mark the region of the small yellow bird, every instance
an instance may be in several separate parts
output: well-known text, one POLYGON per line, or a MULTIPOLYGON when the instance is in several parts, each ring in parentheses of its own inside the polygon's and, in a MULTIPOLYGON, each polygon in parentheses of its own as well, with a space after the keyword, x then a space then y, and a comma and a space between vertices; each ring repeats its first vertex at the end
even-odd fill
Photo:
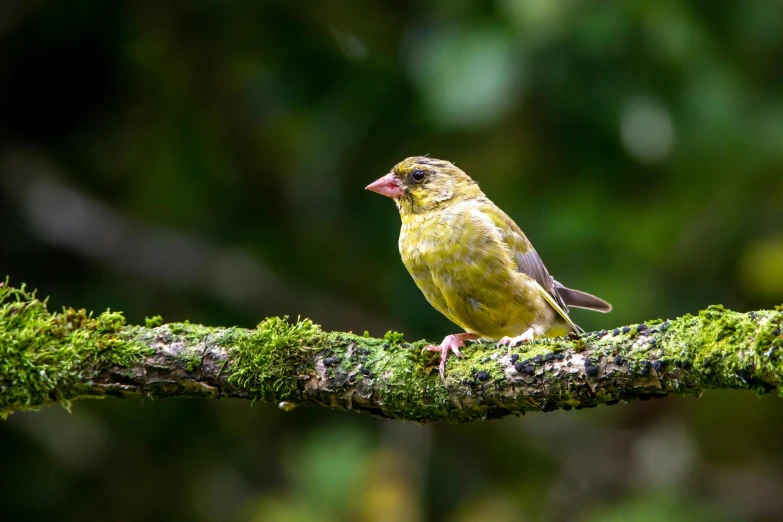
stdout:
POLYGON ((426 157, 411 157, 400 162, 386 175, 368 185, 366 189, 395 199, 402 221, 399 249, 405 266, 430 304, 449 319, 464 329, 465 333, 447 335, 439 346, 426 346, 428 350, 441 352, 439 371, 445 384, 445 364, 450 350, 461 358, 460 350, 466 340, 487 339, 514 346, 541 336, 554 336, 583 331, 568 317, 568 307, 573 306, 603 312, 611 312, 611 305, 598 297, 565 287, 552 278, 529 241, 515 222, 486 197, 474 180, 450 162, 426 157))

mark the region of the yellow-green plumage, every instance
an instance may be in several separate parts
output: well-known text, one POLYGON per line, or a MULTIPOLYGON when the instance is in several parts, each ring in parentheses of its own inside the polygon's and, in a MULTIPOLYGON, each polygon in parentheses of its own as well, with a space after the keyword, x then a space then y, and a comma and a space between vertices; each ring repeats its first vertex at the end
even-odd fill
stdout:
POLYGON ((580 329, 568 318, 568 304, 605 312, 611 309, 609 304, 591 295, 564 287, 552 279, 531 244, 514 221, 488 199, 469 176, 449 162, 425 157, 411 157, 397 164, 388 175, 367 188, 395 198, 402 220, 399 248, 403 262, 428 301, 438 310, 468 333, 447 337, 438 350, 442 349, 441 376, 448 350, 456 351, 464 339, 477 338, 493 339, 559 335, 580 329))
MULTIPOLYGON (((498 227, 497 221, 511 220, 488 200, 473 198, 454 203, 436 211, 404 214, 399 246, 403 262, 416 283, 432 306, 466 331, 484 338, 494 339, 518 335, 537 322, 549 324, 553 322, 557 314, 529 278, 517 270, 512 249, 518 245, 523 253, 531 248, 521 233, 516 237, 513 232, 498 227)), ((567 331, 562 323, 559 329, 559 334, 567 331)), ((546 330, 538 331, 539 335, 550 333, 546 330)))

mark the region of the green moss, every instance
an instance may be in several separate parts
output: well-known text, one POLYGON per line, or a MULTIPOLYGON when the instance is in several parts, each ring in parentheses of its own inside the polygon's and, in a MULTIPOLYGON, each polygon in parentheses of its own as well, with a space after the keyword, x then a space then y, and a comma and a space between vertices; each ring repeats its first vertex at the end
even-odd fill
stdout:
MULTIPOLYGON (((432 352, 421 352, 422 347, 428 343, 424 340, 413 343, 398 342, 392 344, 390 340, 401 341, 402 337, 392 333, 391 339, 366 337, 347 333, 327 333, 318 353, 321 357, 332 359, 332 364, 326 368, 326 376, 330 379, 326 386, 334 391, 334 395, 320 398, 325 404, 336 407, 359 407, 349 399, 340 398, 341 391, 353 385, 361 393, 372 393, 373 402, 381 405, 383 415, 422 421, 443 417, 444 408, 450 409, 448 391, 440 381, 437 368, 439 355, 432 352)), ((449 357, 449 365, 457 358, 449 357)))
MULTIPOLYGON (((426 343, 419 343, 406 348, 400 348, 394 351, 372 353, 367 357, 370 362, 367 366, 380 380, 381 386, 376 389, 376 400, 384 406, 384 412, 387 416, 408 418, 414 420, 425 420, 442 416, 444 404, 449 400, 447 390, 440 381, 437 367, 440 355, 432 352, 421 352, 421 345, 426 343)), ((456 374, 451 378, 458 378, 456 374)), ((451 356, 449 362, 453 362, 451 356)))
POLYGON ((783 373, 783 367, 779 358, 767 355, 773 343, 772 333, 783 317, 779 313, 766 311, 739 313, 727 310, 718 304, 701 311, 697 316, 687 315, 672 322, 670 327, 660 335, 653 349, 645 351, 637 350, 629 355, 638 359, 656 355, 670 367, 675 362, 686 361, 694 367, 689 373, 689 378, 702 388, 749 388, 761 393, 768 391, 783 373))
POLYGON ((183 355, 183 359, 185 360, 184 365, 185 370, 191 373, 195 372, 201 369, 202 365, 202 355, 194 350, 191 351, 183 355))
POLYGON ((10 411, 34 408, 55 402, 68 406, 70 400, 79 396, 85 391, 82 377, 85 372, 96 372, 113 365, 127 366, 150 350, 129 340, 121 335, 126 320, 121 313, 108 311, 96 316, 83 310, 65 309, 58 313, 49 313, 46 300, 39 300, 33 292, 28 292, 23 284, 19 289, 8 286, 7 281, 0 289, 0 417, 5 417, 10 411))
POLYGON ((398 344, 404 341, 404 334, 399 332, 389 330, 384 336, 384 340, 392 344, 398 344))
MULTIPOLYGON (((470 343, 463 349, 464 359, 450 354, 446 367, 447 386, 443 385, 438 374, 439 352, 421 351, 428 341, 405 342, 402 333, 389 332, 381 339, 340 332, 326 333, 309 320, 265 319, 254 331, 237 328, 213 328, 185 323, 160 325, 160 317, 146 320, 148 327, 126 326, 123 314, 108 311, 96 317, 84 310, 67 309, 52 314, 34 294, 0 284, 0 413, 39 406, 107 392, 99 386, 90 387, 89 380, 109 368, 132 379, 138 372, 134 362, 162 343, 173 348, 164 352, 191 373, 202 371, 207 350, 211 350, 209 374, 215 379, 214 364, 225 364, 222 383, 230 382, 225 394, 267 401, 312 402, 340 408, 369 408, 377 414, 419 421, 442 419, 461 421, 495 417, 537 409, 545 411, 564 406, 591 407, 603 402, 680 393, 696 393, 708 388, 750 388, 762 393, 778 386, 783 375, 783 311, 736 313, 715 305, 697 315, 664 322, 658 320, 605 332, 585 334, 575 341, 566 338, 540 339, 511 349, 536 373, 519 375, 506 359, 508 348, 489 343, 470 343), (316 362, 322 378, 317 389, 302 386, 302 382, 312 383, 316 362), (562 371, 552 356, 566 350, 562 371), (595 366, 601 371, 588 377, 582 367, 595 366), (618 354, 622 363, 612 362, 618 354), (620 371, 616 379, 609 374, 620 371)), ((143 390, 148 396, 187 395, 189 382, 199 394, 204 390, 199 378, 184 378, 180 389, 162 381, 143 390)))
POLYGON ((145 317, 145 326, 148 328, 153 328, 161 326, 163 324, 163 320, 161 316, 159 315, 155 315, 157 316, 149 317, 145 317))
POLYGON ((218 343, 229 348, 232 358, 229 381, 245 389, 255 399, 267 401, 294 398, 298 397, 297 374, 312 371, 308 350, 318 350, 326 337, 318 325, 307 319, 291 323, 286 317, 269 317, 259 324, 256 330, 250 332, 238 329, 229 329, 221 337, 218 343))

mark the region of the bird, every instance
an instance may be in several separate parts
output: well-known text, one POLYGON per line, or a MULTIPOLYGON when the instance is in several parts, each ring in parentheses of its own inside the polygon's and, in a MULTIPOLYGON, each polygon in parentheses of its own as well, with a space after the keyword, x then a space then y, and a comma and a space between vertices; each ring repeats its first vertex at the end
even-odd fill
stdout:
POLYGON ((402 223, 398 244, 403 264, 429 303, 449 320, 462 328, 463 332, 447 335, 439 345, 428 345, 423 349, 440 353, 439 374, 445 386, 445 366, 450 351, 460 358, 466 340, 498 341, 498 345, 517 346, 540 337, 551 337, 584 332, 569 316, 569 307, 578 307, 605 313, 613 309, 609 303, 591 294, 566 287, 550 275, 537 252, 517 224, 485 195, 474 180, 451 162, 423 156, 406 158, 394 166, 390 172, 367 186, 367 190, 392 198, 398 208, 402 223))

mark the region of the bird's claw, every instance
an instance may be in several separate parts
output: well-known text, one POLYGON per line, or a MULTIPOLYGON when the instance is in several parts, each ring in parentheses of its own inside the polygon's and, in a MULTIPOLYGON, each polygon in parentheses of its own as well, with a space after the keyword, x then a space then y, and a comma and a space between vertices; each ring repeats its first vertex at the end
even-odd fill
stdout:
POLYGON ((462 358, 463 356, 459 349, 464 346, 464 339, 470 339, 474 337, 466 334, 453 334, 445 337, 440 345, 427 345, 422 350, 422 354, 425 350, 439 352, 441 353, 441 358, 439 366, 439 374, 444 385, 446 385, 445 374, 445 366, 449 351, 451 351, 457 356, 462 358))
POLYGON ((510 357, 512 347, 516 347, 524 342, 532 342, 534 339, 534 329, 529 327, 525 332, 518 336, 513 337, 505 336, 498 342, 498 345, 509 345, 508 352, 510 357))

